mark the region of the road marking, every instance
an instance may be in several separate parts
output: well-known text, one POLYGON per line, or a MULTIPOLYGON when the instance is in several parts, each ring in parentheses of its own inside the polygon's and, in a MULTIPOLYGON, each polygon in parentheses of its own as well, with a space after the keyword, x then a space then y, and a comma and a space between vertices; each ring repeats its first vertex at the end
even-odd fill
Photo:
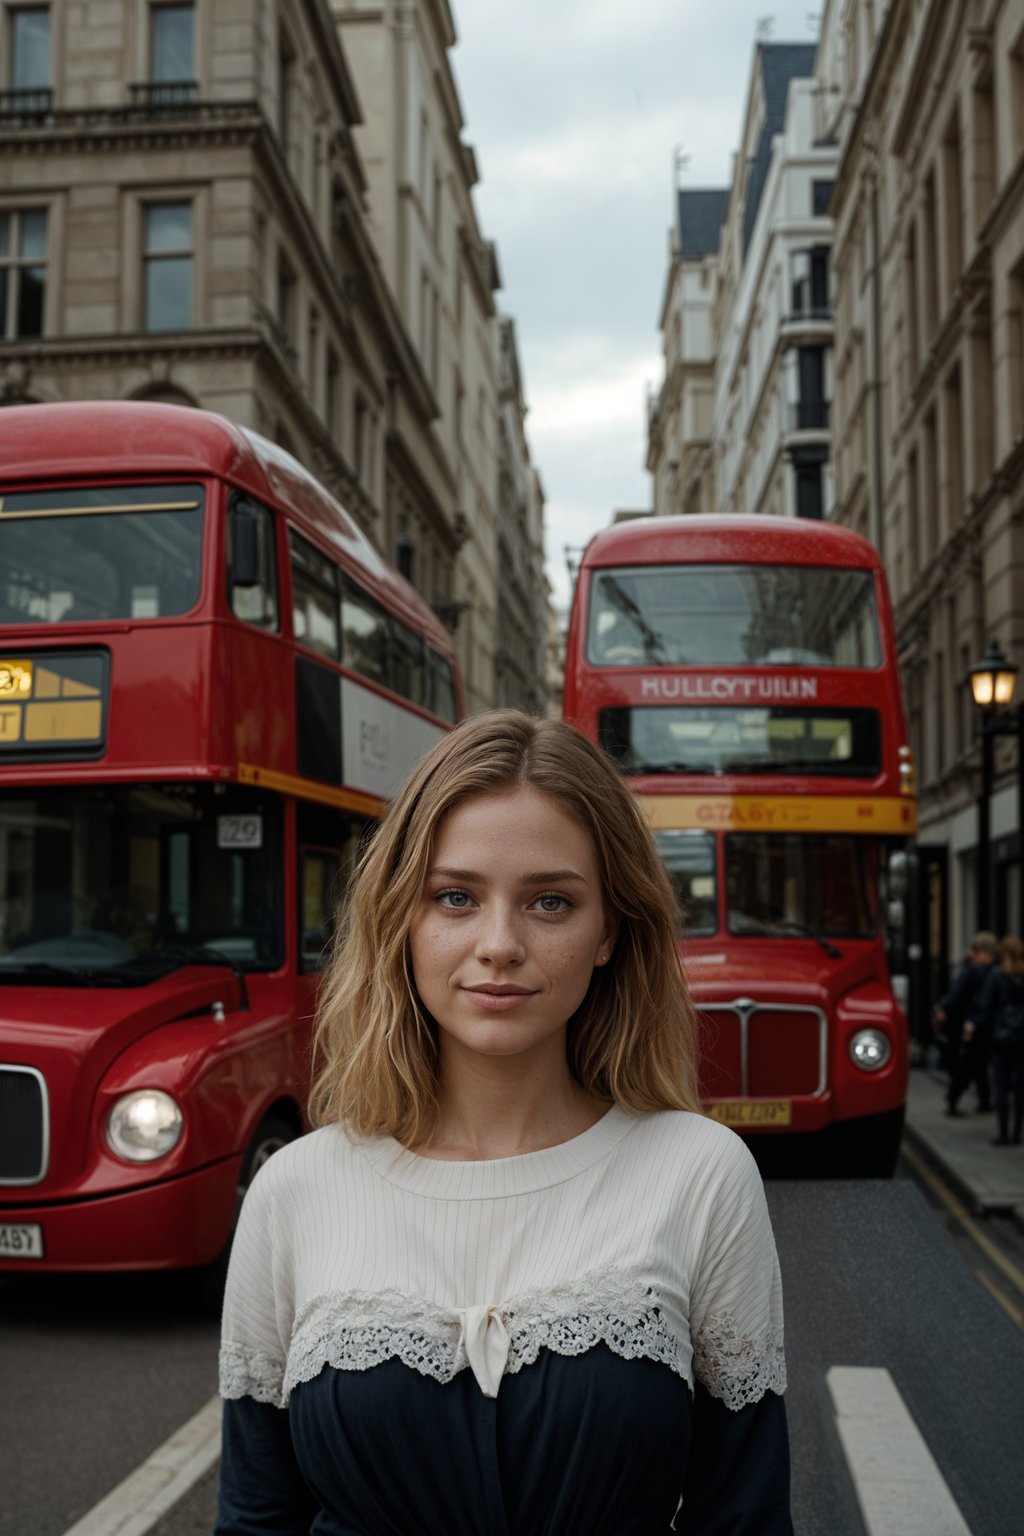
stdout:
POLYGON ((915 1151, 904 1143, 901 1148, 901 1154, 911 1166, 917 1175, 922 1178, 969 1233, 978 1246, 1004 1274, 1018 1292, 1024 1295, 1024 1272, 1005 1255, 979 1227, 967 1210, 951 1191, 947 1189, 915 1151))
POLYGON ((159 1448, 85 1515, 65 1532, 63 1536, 145 1536, 189 1491, 215 1463, 220 1453, 221 1399, 215 1396, 188 1421, 177 1429, 159 1448))
POLYGON ((826 1378, 836 1411, 838 1430, 868 1536, 972 1536, 969 1529, 889 1372, 882 1368, 836 1367, 829 1369, 826 1378))
POLYGON ((987 1273, 983 1270, 977 1268, 974 1272, 978 1280, 1018 1327, 1024 1331, 1024 1313, 1009 1300, 987 1273))

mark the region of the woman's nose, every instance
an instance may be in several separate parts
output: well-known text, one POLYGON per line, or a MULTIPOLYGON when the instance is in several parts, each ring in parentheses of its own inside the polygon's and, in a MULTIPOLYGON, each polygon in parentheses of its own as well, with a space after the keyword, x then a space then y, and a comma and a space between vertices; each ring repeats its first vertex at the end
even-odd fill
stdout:
POLYGON ((478 957, 497 966, 518 963, 524 958, 523 940, 515 914, 507 908, 496 905, 485 910, 478 932, 477 949, 478 957))

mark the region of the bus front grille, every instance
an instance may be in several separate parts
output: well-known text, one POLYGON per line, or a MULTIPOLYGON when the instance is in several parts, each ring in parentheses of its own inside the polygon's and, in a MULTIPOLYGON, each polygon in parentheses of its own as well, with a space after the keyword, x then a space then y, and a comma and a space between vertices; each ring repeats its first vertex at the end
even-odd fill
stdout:
POLYGON ((31 1185, 39 1182, 45 1177, 49 1155, 49 1122, 47 1093, 44 1078, 35 1068, 0 1063, 0 1185, 31 1185))
POLYGON ((743 998, 730 1003, 705 1004, 699 1008, 701 1093, 704 1099, 817 1097, 827 1088, 827 1017, 821 1009, 810 1005, 767 1004, 743 998))

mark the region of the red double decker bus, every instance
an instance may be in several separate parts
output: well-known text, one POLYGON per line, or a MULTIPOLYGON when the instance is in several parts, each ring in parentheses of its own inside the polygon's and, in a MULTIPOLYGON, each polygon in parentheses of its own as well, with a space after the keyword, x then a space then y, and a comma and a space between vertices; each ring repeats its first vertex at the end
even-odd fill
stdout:
POLYGON ((9 408, 0 415, 0 1269, 97 1270, 211 1266, 215 1277, 229 1239, 240 1191, 271 1152, 304 1129, 311 1016, 336 893, 366 828, 416 759, 462 711, 452 638, 411 586, 384 563, 346 512, 289 454, 217 416, 160 404, 87 404, 9 408))
POLYGON ((895 992, 888 958, 899 943, 905 847, 916 826, 913 771, 899 683, 890 604, 879 556, 864 539, 833 525, 767 517, 694 517, 632 520, 602 532, 590 542, 581 564, 568 635, 564 714, 613 756, 641 798, 684 912, 683 956, 702 1022, 702 1093, 712 1115, 755 1137, 820 1133, 814 1167, 873 1175, 892 1173, 900 1141, 908 1068, 906 1014, 895 992))

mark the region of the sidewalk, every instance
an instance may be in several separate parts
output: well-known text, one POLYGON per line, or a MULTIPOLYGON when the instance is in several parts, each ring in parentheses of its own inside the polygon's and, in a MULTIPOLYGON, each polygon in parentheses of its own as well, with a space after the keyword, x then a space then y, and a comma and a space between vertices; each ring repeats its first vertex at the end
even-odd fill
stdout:
POLYGON ((1019 1225, 1024 1227, 1024 1146, 999 1148, 989 1144, 996 1131, 995 1113, 979 1114, 973 1111, 974 1089, 965 1092, 960 1106, 967 1112, 962 1119, 945 1116, 945 1077, 936 1067, 919 1067, 911 1069, 904 1136, 908 1144, 940 1169, 946 1179, 977 1214, 1012 1214, 1019 1225))

